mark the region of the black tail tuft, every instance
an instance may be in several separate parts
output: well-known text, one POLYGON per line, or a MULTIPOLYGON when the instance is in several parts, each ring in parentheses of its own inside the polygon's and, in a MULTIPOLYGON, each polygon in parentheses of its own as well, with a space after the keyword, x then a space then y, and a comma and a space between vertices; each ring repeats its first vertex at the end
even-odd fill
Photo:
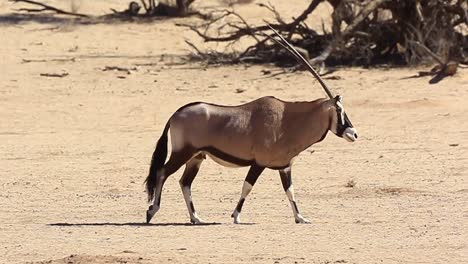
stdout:
POLYGON ((148 196, 148 202, 152 201, 154 197, 154 188, 156 187, 157 179, 157 171, 164 167, 165 161, 167 156, 168 148, 167 146, 168 142, 168 135, 167 135, 169 127, 169 122, 168 122, 160 138, 157 143, 156 148, 152 156, 151 164, 150 166, 149 173, 145 181, 146 185, 146 189, 148 196))

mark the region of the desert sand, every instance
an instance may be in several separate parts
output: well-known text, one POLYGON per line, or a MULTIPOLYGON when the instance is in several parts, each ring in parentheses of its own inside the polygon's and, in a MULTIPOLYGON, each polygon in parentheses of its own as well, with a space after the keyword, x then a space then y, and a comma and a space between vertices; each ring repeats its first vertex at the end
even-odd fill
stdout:
MULTIPOLYGON (((181 170, 167 180, 162 198, 162 207, 149 226, 144 224, 147 205, 143 182, 147 174, 153 150, 167 120, 173 112, 186 103, 197 101, 236 105, 268 94, 286 100, 311 100, 325 96, 318 83, 305 71, 274 76, 264 75, 262 71, 282 72, 272 65, 243 65, 207 67, 199 63, 186 63, 183 59, 190 51, 184 40, 188 39, 202 47, 217 47, 212 44, 204 44, 191 32, 174 24, 201 22, 196 18, 181 18, 142 23, 121 22, 82 25, 69 18, 57 19, 33 18, 13 19, 11 2, 3 1, 0 5, 0 121, 0 263, 464 263, 468 257, 468 86, 467 68, 433 86, 428 84, 429 77, 411 78, 420 69, 410 68, 338 68, 326 81, 335 93, 343 95, 347 112, 360 135, 358 142, 350 143, 330 133, 326 139, 299 155, 293 168, 293 178, 299 209, 313 223, 306 225, 296 225, 277 172, 267 169, 257 182, 242 211, 243 225, 234 225, 230 216, 238 200, 247 168, 234 169, 222 167, 210 160, 205 161, 193 186, 194 203, 200 216, 214 225, 194 226, 189 224, 189 217, 178 182, 181 170), (128 68, 129 72, 112 70, 104 71, 107 66, 128 68), (65 74, 65 77, 47 77, 43 74, 65 74)), ((110 8, 123 9, 122 2, 109 1, 80 1, 80 11, 97 15, 107 13, 110 8)), ((308 1, 278 1, 271 1, 289 17, 301 12, 308 1)), ((236 6, 253 23, 271 15, 253 6, 236 6)), ((309 19, 312 25, 320 26, 323 14, 331 9, 321 5, 321 11, 309 19)), ((198 6, 217 7, 217 1, 201 1, 198 6)), ((64 1, 46 1, 66 8, 64 1)))

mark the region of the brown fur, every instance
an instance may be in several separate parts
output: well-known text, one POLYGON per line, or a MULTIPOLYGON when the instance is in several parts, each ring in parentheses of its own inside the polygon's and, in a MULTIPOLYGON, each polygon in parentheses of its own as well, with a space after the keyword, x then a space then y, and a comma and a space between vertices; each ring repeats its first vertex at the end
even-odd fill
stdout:
POLYGON ((149 201, 153 200, 153 204, 148 208, 146 220, 148 224, 160 207, 161 195, 164 183, 168 177, 185 164, 186 168, 180 182, 192 223, 202 223, 197 215, 191 197, 191 185, 206 154, 222 165, 250 166, 250 170, 246 177, 241 197, 233 214, 234 222, 238 223, 241 209, 246 197, 264 168, 280 169, 283 186, 293 207, 296 223, 307 223, 308 221, 299 214, 292 187, 291 176, 291 164, 294 157, 313 144, 323 140, 329 130, 337 135, 338 119, 337 102, 342 99, 338 96, 332 99, 320 99, 310 102, 286 102, 273 97, 263 97, 245 104, 237 106, 223 106, 205 103, 191 103, 181 108, 175 112, 168 122, 154 152, 150 170, 146 183, 149 201), (164 164, 168 149, 163 147, 167 142, 169 128, 171 135, 172 151, 169 160, 164 164))
POLYGON ((323 139, 330 127, 334 110, 330 112, 330 106, 335 105, 328 103, 334 100, 320 99, 310 102, 286 102, 273 97, 263 97, 245 104, 231 107, 200 103, 184 107, 174 114, 170 120, 171 134, 173 145, 177 148, 184 148, 190 146, 198 150, 208 147, 214 148, 233 157, 252 161, 261 166, 275 168, 289 166, 292 159, 311 145, 323 139))

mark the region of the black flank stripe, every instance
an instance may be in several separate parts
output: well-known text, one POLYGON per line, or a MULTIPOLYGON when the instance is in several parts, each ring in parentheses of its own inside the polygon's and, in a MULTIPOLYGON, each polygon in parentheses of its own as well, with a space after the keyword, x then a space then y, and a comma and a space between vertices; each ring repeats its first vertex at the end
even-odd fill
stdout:
POLYGON ((222 151, 214 147, 209 146, 211 147, 205 147, 200 149, 201 151, 205 151, 220 159, 229 163, 234 164, 240 166, 249 166, 255 163, 255 161, 253 160, 247 160, 233 156, 222 151))
MULTIPOLYGON (((256 160, 248 160, 236 157, 222 151, 214 147, 210 146, 208 147, 204 147, 199 149, 200 151, 204 151, 226 162, 237 165, 238 166, 250 166, 256 164, 256 160)), ((277 170, 281 170, 286 168, 290 166, 288 163, 287 165, 281 166, 275 166, 267 167, 270 169, 277 170)))

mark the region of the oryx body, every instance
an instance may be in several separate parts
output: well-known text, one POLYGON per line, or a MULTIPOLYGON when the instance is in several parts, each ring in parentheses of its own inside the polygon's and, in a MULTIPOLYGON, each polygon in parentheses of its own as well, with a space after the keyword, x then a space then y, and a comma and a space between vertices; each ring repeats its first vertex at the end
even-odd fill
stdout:
POLYGON ((206 155, 210 156, 218 163, 228 166, 250 166, 242 190, 240 199, 232 215, 235 223, 239 223, 239 217, 244 201, 258 178, 265 168, 279 170, 283 187, 291 204, 296 223, 307 223, 308 221, 300 215, 295 199, 291 176, 291 167, 293 158, 310 146, 324 139, 328 130, 349 141, 356 141, 357 134, 346 114, 343 107, 341 96, 334 97, 313 67, 280 34, 270 27, 281 40, 272 39, 289 52, 313 74, 331 99, 320 99, 309 102, 287 102, 271 97, 263 97, 240 106, 224 106, 199 102, 186 105, 177 110, 168 121, 154 151, 146 186, 149 201, 153 201, 147 212, 147 223, 160 208, 161 194, 165 180, 185 164, 186 166, 180 182, 192 223, 201 223, 201 219, 197 216, 191 197, 191 185, 206 155), (171 135, 172 154, 166 164, 168 137, 169 130, 171 135))
POLYGON ((221 160, 223 164, 230 163, 234 166, 245 166, 255 164, 269 168, 284 168, 290 165, 290 160, 309 146, 323 138, 328 130, 330 121, 327 106, 322 99, 312 102, 285 102, 273 97, 264 97, 245 104, 231 107, 214 105, 207 103, 195 103, 181 109, 170 119, 171 135, 173 142, 173 147, 176 151, 189 146, 205 152, 217 161, 221 160))
POLYGON ((186 163, 186 168, 180 181, 192 223, 198 223, 202 222, 195 211, 191 197, 191 184, 196 175, 201 164, 207 155, 219 164, 232 167, 251 166, 243 187, 241 198, 233 214, 235 223, 240 222, 239 215, 244 201, 258 177, 265 168, 279 170, 284 189, 291 203, 296 222, 308 222, 299 213, 292 188, 291 171, 292 160, 300 153, 310 146, 324 139, 328 131, 332 132, 353 142, 357 137, 356 132, 347 118, 341 102, 341 97, 330 99, 320 99, 310 102, 286 102, 273 97, 263 97, 248 103, 237 106, 223 106, 199 102, 186 105, 177 110, 168 121, 154 153, 149 175, 147 179, 147 189, 149 196, 149 201, 155 199, 147 214, 148 222, 159 208, 163 184, 167 178, 186 163), (168 162, 164 164, 167 153, 168 129, 171 136, 172 153, 168 162))

